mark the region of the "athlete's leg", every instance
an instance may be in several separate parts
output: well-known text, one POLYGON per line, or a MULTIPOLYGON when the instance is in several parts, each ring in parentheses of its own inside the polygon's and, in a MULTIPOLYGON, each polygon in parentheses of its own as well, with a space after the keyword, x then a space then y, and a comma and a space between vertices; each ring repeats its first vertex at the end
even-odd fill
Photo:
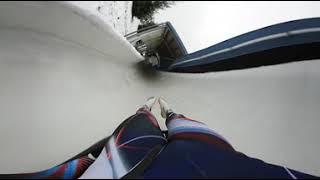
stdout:
POLYGON ((10 174, 1 174, 0 178, 26 178, 39 179, 37 178, 45 179, 49 178, 66 179, 73 179, 81 177, 84 178, 107 178, 120 177, 130 171, 132 167, 139 163, 149 153, 156 147, 162 146, 167 142, 163 135, 155 118, 150 111, 156 99, 151 97, 142 107, 138 109, 136 113, 128 118, 116 129, 112 135, 100 141, 74 157, 59 165, 44 171, 32 173, 10 174), (120 156, 121 162, 118 161, 120 156))
POLYGON ((312 176, 305 174, 283 167, 266 163, 260 160, 253 158, 247 156, 234 150, 234 149, 222 136, 218 134, 203 123, 186 117, 180 114, 173 113, 173 111, 164 100, 160 99, 159 101, 162 111, 166 118, 166 122, 168 130, 168 144, 144 173, 145 178, 222 178, 295 178, 312 177, 312 176))
POLYGON ((126 177, 135 176, 131 172, 137 173, 143 170, 148 165, 145 161, 159 152, 160 150, 167 142, 166 138, 164 137, 156 119, 150 111, 156 99, 154 98, 148 100, 142 107, 138 109, 136 113, 128 118, 122 123, 118 127, 110 137, 104 147, 104 148, 97 159, 88 169, 81 178, 120 178, 126 175, 126 177))

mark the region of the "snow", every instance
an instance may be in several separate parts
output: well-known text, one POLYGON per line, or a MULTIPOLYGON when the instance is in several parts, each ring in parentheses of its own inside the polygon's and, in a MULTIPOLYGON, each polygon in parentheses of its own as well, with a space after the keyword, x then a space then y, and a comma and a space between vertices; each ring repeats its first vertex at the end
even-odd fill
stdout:
MULTIPOLYGON (((226 138, 238 150, 250 156, 259 158, 268 162, 282 165, 316 175, 320 175, 320 146, 318 142, 320 122, 319 120, 320 84, 319 60, 293 63, 244 70, 199 74, 186 74, 157 72, 139 65, 141 57, 125 39, 95 11, 88 12, 71 3, 43 2, 0 2, 0 112, 1 116, 0 137, 1 148, 0 159, 0 173, 32 172, 48 168, 62 162, 110 134, 123 120, 134 113, 149 96, 163 96, 175 111, 204 122, 226 138)), ((164 127, 164 120, 160 118, 159 110, 155 108, 154 112, 159 120, 161 127, 164 127)))
POLYGON ((89 11, 98 12, 101 17, 108 23, 118 32, 122 35, 125 35, 131 32, 136 31, 140 22, 136 17, 132 17, 131 9, 132 7, 132 1, 72 1, 74 2, 69 2, 84 9, 89 11))

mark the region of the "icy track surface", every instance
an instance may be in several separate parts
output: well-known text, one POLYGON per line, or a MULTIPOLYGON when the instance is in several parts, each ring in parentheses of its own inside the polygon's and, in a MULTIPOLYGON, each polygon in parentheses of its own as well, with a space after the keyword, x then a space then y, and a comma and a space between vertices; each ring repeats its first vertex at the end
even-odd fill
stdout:
MULTIPOLYGON (((0 142, 1 146, 0 161, 0 173, 32 172, 48 168, 60 163, 78 153, 99 140, 111 134, 116 127, 127 117, 133 114, 148 96, 161 96, 168 100, 175 111, 204 122, 227 138, 236 149, 250 156, 260 158, 267 162, 282 165, 316 175, 320 175, 320 146, 319 142, 320 112, 320 61, 308 61, 236 71, 200 74, 181 74, 156 72, 139 64, 141 57, 120 34, 116 33, 110 25, 106 24, 98 14, 87 12, 76 6, 68 3, 44 2, 0 2, 0 142)), ((154 111, 163 127, 165 122, 159 117, 159 110, 154 111)))

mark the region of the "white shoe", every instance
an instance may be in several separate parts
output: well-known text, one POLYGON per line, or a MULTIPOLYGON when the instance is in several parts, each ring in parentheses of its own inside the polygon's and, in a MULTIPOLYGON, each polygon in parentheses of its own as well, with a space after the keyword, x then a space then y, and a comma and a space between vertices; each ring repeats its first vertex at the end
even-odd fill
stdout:
POLYGON ((149 97, 146 102, 143 106, 147 108, 147 109, 151 111, 151 110, 155 103, 157 99, 158 98, 153 97, 149 97))
POLYGON ((163 98, 159 98, 158 103, 159 101, 161 111, 161 115, 163 118, 167 118, 167 115, 172 112, 173 112, 171 108, 170 108, 168 104, 163 98))

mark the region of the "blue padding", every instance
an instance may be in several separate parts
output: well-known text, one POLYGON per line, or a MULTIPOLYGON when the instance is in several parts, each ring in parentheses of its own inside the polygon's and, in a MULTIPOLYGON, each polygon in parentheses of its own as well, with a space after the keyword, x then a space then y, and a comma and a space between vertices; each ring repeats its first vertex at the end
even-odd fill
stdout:
POLYGON ((204 49, 187 55, 175 61, 173 65, 169 68, 171 69, 213 63, 218 61, 227 60, 235 57, 267 50, 281 47, 320 42, 320 31, 314 32, 309 32, 297 34, 290 34, 289 36, 281 37, 263 41, 250 45, 244 46, 240 48, 222 53, 199 59, 184 63, 181 63, 191 59, 203 56, 214 52, 232 47, 246 42, 273 35, 297 30, 308 29, 320 28, 320 18, 311 18, 305 19, 292 21, 278 24, 270 26, 257 30, 235 37, 225 41, 204 49))

